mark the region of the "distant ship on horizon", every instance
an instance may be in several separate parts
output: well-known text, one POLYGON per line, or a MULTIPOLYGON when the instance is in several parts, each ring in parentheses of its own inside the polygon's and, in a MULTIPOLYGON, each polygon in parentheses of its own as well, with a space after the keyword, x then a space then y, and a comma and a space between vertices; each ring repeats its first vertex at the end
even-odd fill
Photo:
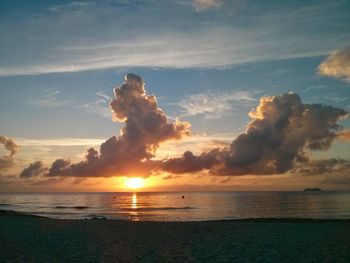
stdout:
POLYGON ((305 188, 304 191, 322 191, 322 189, 315 187, 313 188, 305 188))

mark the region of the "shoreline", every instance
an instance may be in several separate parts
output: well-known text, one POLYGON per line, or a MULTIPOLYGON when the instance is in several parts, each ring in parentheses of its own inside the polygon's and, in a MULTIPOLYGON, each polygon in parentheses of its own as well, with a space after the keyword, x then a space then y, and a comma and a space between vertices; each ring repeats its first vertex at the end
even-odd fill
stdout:
POLYGON ((271 223, 275 222, 280 223, 319 223, 317 222, 324 223, 350 223, 350 219, 330 219, 324 218, 326 219, 320 218, 287 218, 289 217, 281 218, 243 218, 231 219, 209 220, 203 220, 181 221, 152 221, 142 220, 136 221, 124 219, 100 218, 88 218, 76 219, 54 218, 39 215, 35 215, 28 212, 21 212, 10 210, 4 210, 0 209, 0 216, 6 215, 21 216, 25 216, 38 218, 42 218, 51 220, 76 221, 108 221, 133 222, 138 223, 136 222, 155 223, 199 223, 204 222, 202 223, 219 222, 231 222, 229 221, 238 222, 245 222, 260 223, 258 222, 267 223, 271 223))
POLYGON ((325 220, 311 219, 248 219, 209 221, 168 222, 132 221, 107 219, 103 220, 55 219, 2 210, 0 214, 0 262, 7 262, 243 262, 280 262, 284 261, 293 262, 350 262, 350 220, 336 219, 325 220))

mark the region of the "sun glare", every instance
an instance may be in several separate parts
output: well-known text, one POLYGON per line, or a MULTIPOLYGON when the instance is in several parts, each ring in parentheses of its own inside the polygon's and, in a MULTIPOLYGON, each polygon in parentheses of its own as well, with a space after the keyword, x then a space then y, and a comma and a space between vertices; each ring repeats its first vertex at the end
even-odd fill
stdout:
POLYGON ((127 178, 125 182, 125 186, 128 188, 137 189, 142 188, 145 184, 145 179, 141 178, 127 178))

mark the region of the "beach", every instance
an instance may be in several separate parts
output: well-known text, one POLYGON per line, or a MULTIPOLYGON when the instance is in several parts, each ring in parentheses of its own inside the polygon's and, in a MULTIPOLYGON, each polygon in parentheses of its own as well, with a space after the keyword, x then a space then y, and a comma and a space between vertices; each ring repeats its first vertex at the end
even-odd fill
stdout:
POLYGON ((7 211, 0 211, 0 262, 7 262, 283 262, 350 262, 350 220, 277 219, 255 219, 189 222, 135 222, 120 220, 99 219, 95 220, 78 220, 54 219, 7 211))

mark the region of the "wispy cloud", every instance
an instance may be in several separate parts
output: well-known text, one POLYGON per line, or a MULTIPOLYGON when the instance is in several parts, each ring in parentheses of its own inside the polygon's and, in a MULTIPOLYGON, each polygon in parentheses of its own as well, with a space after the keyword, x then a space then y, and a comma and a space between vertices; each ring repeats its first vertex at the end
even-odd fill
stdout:
POLYGON ((247 0, 180 0, 177 2, 181 5, 192 8, 197 12, 207 12, 211 11, 220 12, 222 16, 230 16, 237 15, 243 8, 247 2, 247 0))
POLYGON ((49 7, 49 11, 54 12, 62 12, 68 10, 72 11, 72 10, 84 8, 92 7, 96 6, 96 3, 92 1, 75 1, 77 2, 72 2, 65 4, 54 5, 49 7))
POLYGON ((196 10, 197 11, 199 12, 207 10, 212 8, 216 8, 221 7, 224 1, 222 0, 193 0, 192 3, 196 10))
POLYGON ((316 3, 268 6, 262 6, 257 10, 254 5, 245 4, 247 16, 236 16, 234 22, 231 16, 223 13, 229 10, 235 10, 239 1, 205 0, 181 1, 189 3, 198 10, 218 9, 209 16, 189 11, 189 5, 179 4, 179 1, 164 1, 157 2, 126 1, 121 4, 113 1, 85 2, 75 2, 64 5, 51 6, 44 12, 31 13, 19 11, 15 14, 8 12, 0 23, 0 33, 6 41, 2 41, 0 68, 0 76, 29 75, 115 68, 152 67, 177 68, 219 68, 249 62, 325 55, 340 44, 350 40, 350 34, 346 26, 337 27, 337 31, 334 31, 334 24, 348 25, 345 2, 339 0, 316 3), (283 18, 287 18, 284 23, 279 23, 283 18), (322 25, 323 30, 317 30, 322 25), (321 25, 321 21, 328 21, 321 25))
POLYGON ((88 113, 98 115, 102 117, 111 119, 112 115, 110 110, 109 109, 109 104, 112 98, 100 92, 97 92, 96 95, 97 95, 97 99, 95 101, 86 103, 82 105, 77 106, 77 108, 81 109, 88 113))
POLYGON ((72 102, 61 98, 61 93, 58 89, 54 88, 45 88, 43 89, 39 89, 33 93, 28 94, 23 96, 25 97, 21 99, 22 103, 28 104, 34 106, 42 108, 52 108, 65 106, 70 104, 72 102))
POLYGON ((253 103, 257 100, 251 92, 243 91, 216 92, 211 91, 207 91, 207 92, 199 94, 194 94, 187 97, 180 101, 178 104, 182 109, 183 111, 181 115, 184 116, 192 116, 199 115, 203 114, 206 119, 214 119, 222 117, 225 112, 233 109, 233 107, 249 103, 253 103))
POLYGON ((93 138, 63 138, 41 139, 19 138, 15 138, 15 139, 20 145, 24 147, 31 146, 91 146, 100 145, 104 140, 105 139, 93 138))

